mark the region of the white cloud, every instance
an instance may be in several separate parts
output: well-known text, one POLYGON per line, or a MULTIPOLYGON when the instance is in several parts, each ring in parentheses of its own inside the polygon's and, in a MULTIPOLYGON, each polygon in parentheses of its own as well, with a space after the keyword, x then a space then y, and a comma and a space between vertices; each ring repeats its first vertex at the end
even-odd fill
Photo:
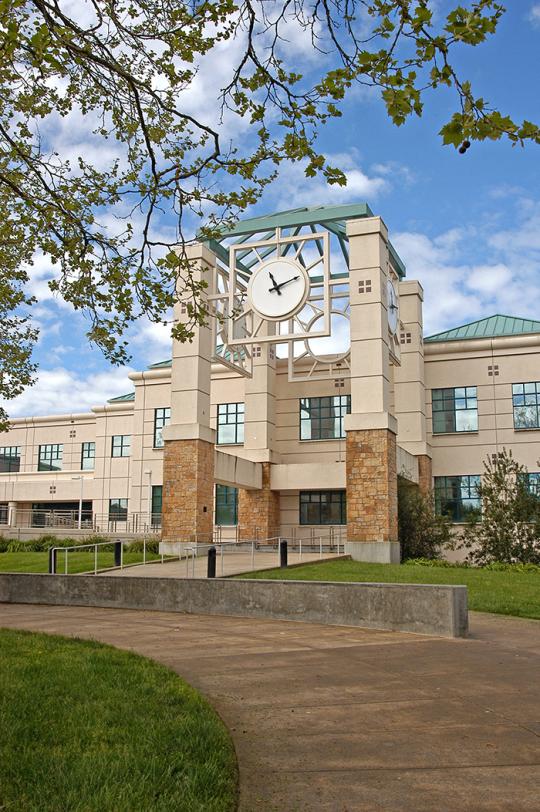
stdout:
POLYGON ((34 386, 29 388, 18 397, 10 401, 1 401, 11 417, 65 413, 88 411, 93 405, 101 405, 109 399, 133 390, 133 385, 127 376, 133 370, 129 367, 113 368, 107 371, 90 375, 80 374, 59 366, 52 369, 42 369, 34 386))
POLYGON ((425 333, 429 334, 497 313, 540 319, 540 203, 527 200, 517 200, 516 225, 496 231, 492 223, 460 229, 452 229, 433 237, 417 232, 404 232, 393 235, 392 240, 407 266, 407 278, 418 278, 425 290, 424 313, 425 333))
POLYGON ((529 22, 536 26, 540 27, 540 3, 536 3, 532 5, 529 11, 528 18, 529 22))

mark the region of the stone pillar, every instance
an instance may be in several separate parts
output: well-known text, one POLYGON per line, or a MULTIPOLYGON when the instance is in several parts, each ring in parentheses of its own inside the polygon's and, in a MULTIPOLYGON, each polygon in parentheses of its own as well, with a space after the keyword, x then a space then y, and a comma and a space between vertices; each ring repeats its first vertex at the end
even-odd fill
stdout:
POLYGON ((387 228, 380 217, 347 221, 350 254, 349 265, 351 340, 351 414, 345 418, 347 487, 347 550, 356 560, 389 562, 400 561, 397 527, 397 446, 396 442, 397 422, 392 412, 390 350, 387 308, 387 282, 390 271, 387 228))
POLYGON ((432 465, 432 460, 431 456, 425 455, 418 455, 419 477, 419 482, 418 482, 420 493, 424 496, 429 496, 433 490, 432 465))
POLYGON ((239 490, 238 519, 239 538, 244 539, 257 539, 274 538, 280 534, 280 510, 279 493, 271 491, 271 464, 277 460, 274 452, 276 380, 275 368, 276 362, 274 347, 265 343, 253 346, 253 376, 245 381, 245 420, 243 457, 262 464, 262 490, 239 490))
POLYGON ((262 462, 262 490, 250 490, 240 489, 238 510, 239 518, 239 537, 246 540, 275 538, 280 535, 280 507, 279 492, 270 490, 271 462, 262 462))
MULTIPOLYGON (((194 540, 211 541, 213 534, 214 474, 214 454, 215 432, 210 429, 210 402, 212 335, 211 324, 195 327, 195 335, 191 342, 173 342, 173 351, 171 377, 171 423, 163 430, 164 446, 162 528, 162 541, 186 543, 194 540)), ((187 248, 194 279, 208 282, 207 292, 211 290, 212 270, 216 257, 200 243, 187 248)), ((181 301, 175 307, 175 320, 188 321, 186 303, 181 301)))

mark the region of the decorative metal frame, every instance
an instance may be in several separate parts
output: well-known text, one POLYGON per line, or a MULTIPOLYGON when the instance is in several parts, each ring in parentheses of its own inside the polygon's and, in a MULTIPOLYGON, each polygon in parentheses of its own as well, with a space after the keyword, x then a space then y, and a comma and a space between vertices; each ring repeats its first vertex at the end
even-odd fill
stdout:
POLYGON ((315 313, 323 316, 323 328, 309 335, 313 337, 329 337, 331 328, 330 317, 330 249, 328 232, 318 232, 307 234, 300 234, 298 228, 293 236, 283 236, 281 228, 276 228, 274 236, 270 239, 231 245, 229 249, 229 275, 228 324, 227 345, 232 346, 244 346, 254 343, 284 343, 289 341, 296 342, 307 337, 305 324, 300 316, 303 311, 285 319, 270 321, 259 315, 247 301, 246 289, 242 273, 238 266, 238 255, 253 251, 261 263, 266 260, 275 252, 277 257, 285 256, 293 249, 292 258, 303 266, 309 278, 310 288, 304 309, 309 308, 315 313), (317 259, 306 265, 302 257, 302 252, 307 243, 314 243, 318 250, 317 259), (322 266, 322 276, 314 277, 309 273, 320 265, 322 266), (313 293, 322 286, 322 296, 313 293))

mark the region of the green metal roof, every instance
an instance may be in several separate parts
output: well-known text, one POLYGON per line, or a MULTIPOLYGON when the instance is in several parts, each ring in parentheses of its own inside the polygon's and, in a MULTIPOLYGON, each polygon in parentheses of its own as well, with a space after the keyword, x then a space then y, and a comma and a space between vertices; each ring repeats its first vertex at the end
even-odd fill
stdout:
POLYGON ((109 403, 122 402, 133 402, 135 398, 135 393, 131 392, 123 395, 112 398, 108 400, 109 403))
MULTIPOLYGON (((223 241, 238 236, 237 245, 247 241, 252 235, 263 234, 265 239, 269 239, 276 228, 290 229, 294 236, 299 233, 301 228, 307 226, 316 232, 318 226, 334 234, 338 239, 345 259, 348 264, 346 220, 374 216, 370 208, 366 202, 351 205, 302 207, 243 220, 228 229, 224 228, 220 239, 207 241, 207 245, 223 262, 228 263, 228 245, 224 245, 223 241)), ((389 245, 391 261, 398 275, 403 279, 406 271, 404 264, 390 242, 389 245)), ((242 252, 238 252, 238 269, 249 278, 251 267, 259 258, 242 263, 242 252)), ((260 254, 264 259, 264 250, 260 254)))
POLYGON ((497 314, 492 316, 457 327, 447 331, 441 332, 425 338, 425 342, 438 342, 464 340, 520 335, 534 333, 540 333, 540 321, 504 315, 497 314))
POLYGON ((148 369, 154 369, 171 367, 172 365, 172 361, 171 359, 159 362, 149 365, 148 369))

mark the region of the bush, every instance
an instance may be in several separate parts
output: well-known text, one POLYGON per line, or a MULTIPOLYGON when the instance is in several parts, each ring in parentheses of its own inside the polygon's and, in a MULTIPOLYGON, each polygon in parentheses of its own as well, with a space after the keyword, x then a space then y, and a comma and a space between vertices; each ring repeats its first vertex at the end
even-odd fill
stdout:
POLYGON ((401 547, 401 560, 412 558, 436 559, 440 557, 442 548, 450 544, 451 537, 450 530, 450 523, 447 517, 441 516, 435 513, 434 504, 432 496, 423 496, 416 487, 403 478, 398 476, 398 537, 401 547))
MULTIPOLYGON (((146 551, 151 553, 158 554, 159 552, 159 539, 146 540, 146 551)), ((127 549, 130 552, 142 553, 144 548, 144 544, 143 540, 132 541, 128 546, 127 549)))
POLYGON ((513 458, 511 451, 504 449, 493 458, 489 456, 484 464, 484 472, 481 483, 477 489, 482 505, 481 520, 470 521, 465 530, 462 545, 468 552, 467 559, 473 564, 483 566, 499 562, 507 564, 527 564, 540 565, 540 498, 529 491, 527 469, 513 458))

